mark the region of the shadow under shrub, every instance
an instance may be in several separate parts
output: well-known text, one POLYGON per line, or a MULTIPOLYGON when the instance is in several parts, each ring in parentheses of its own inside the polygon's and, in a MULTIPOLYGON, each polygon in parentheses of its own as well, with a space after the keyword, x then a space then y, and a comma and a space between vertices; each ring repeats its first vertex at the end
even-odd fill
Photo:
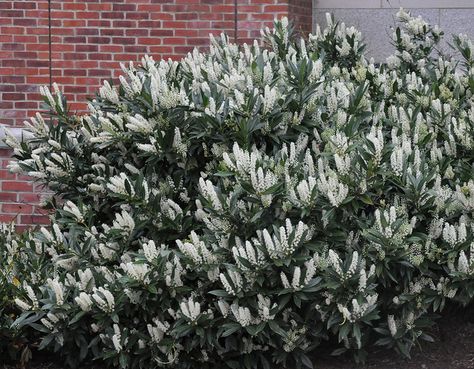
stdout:
POLYGON ((435 52, 443 32, 400 10, 401 25, 394 33, 395 54, 379 67, 365 58, 361 33, 329 19, 327 28, 304 40, 294 40, 286 19, 263 32, 267 47, 230 44, 226 36, 212 40, 209 54, 194 52, 181 61, 154 61, 147 56, 140 65, 123 66, 124 75, 116 88, 106 82, 83 117, 68 114, 66 99, 55 85, 55 91, 42 90, 53 120, 34 117, 29 125, 34 139, 20 143, 8 137, 17 159, 10 168, 37 178, 58 195, 47 205, 53 210, 52 226, 39 229, 21 244, 22 281, 16 302, 23 312, 13 325, 41 332, 41 347, 58 352, 70 366, 90 359, 125 368, 171 366, 180 368, 226 366, 231 368, 312 367, 308 353, 317 352, 318 344, 329 339, 336 341, 335 354, 349 352, 360 362, 373 344, 392 348, 406 356, 419 340, 430 340, 430 328, 448 300, 464 305, 472 301, 474 266, 474 170, 473 45, 463 35, 453 40, 462 58, 452 60, 435 52))

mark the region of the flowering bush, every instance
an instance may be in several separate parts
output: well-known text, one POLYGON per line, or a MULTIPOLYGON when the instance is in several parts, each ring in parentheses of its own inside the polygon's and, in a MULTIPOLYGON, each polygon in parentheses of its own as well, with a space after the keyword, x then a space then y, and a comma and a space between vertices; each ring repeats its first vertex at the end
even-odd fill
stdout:
MULTIPOLYGON (((15 304, 14 300, 18 294, 21 288, 17 276, 23 274, 23 270, 17 267, 21 265, 20 254, 17 252, 19 243, 23 239, 28 238, 27 234, 20 236, 15 233, 13 224, 2 224, 0 227, 0 356, 3 360, 3 363, 10 361, 23 364, 31 358, 31 352, 27 342, 30 334, 20 331, 17 326, 12 326, 15 319, 21 312, 15 304)), ((26 290, 32 287, 25 285, 26 290)))
POLYGON ((349 351, 361 361, 372 344, 393 348, 406 356, 417 341, 431 339, 429 332, 436 314, 450 301, 468 305, 474 294, 474 105, 474 46, 462 35, 453 39, 462 60, 448 59, 435 51, 442 32, 400 10, 401 25, 394 33, 395 55, 380 67, 364 57, 361 33, 328 18, 328 27, 304 40, 295 40, 286 20, 275 23, 275 29, 262 31, 268 49, 257 44, 236 46, 225 36, 211 40, 209 53, 192 52, 181 61, 155 61, 146 56, 140 66, 126 66, 117 88, 106 81, 84 117, 69 115, 65 96, 58 90, 42 90, 53 119, 33 118, 27 126, 35 138, 22 144, 8 137, 17 159, 10 168, 37 178, 57 194, 47 204, 52 211, 52 226, 39 229, 18 246, 23 273, 16 303, 23 311, 14 326, 35 328, 42 336, 41 347, 59 352, 71 366, 79 360, 95 359, 126 368, 171 366, 181 368, 224 366, 232 368, 269 368, 275 364, 293 367, 312 367, 309 356, 323 340, 331 340, 337 353, 349 351))

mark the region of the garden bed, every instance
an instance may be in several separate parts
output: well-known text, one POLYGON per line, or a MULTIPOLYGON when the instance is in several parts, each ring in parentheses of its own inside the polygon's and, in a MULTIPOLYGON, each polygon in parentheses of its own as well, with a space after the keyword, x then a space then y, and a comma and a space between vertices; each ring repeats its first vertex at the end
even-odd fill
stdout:
MULTIPOLYGON (((462 312, 454 312, 440 320, 440 324, 434 334, 437 342, 431 343, 425 343, 421 348, 413 350, 411 361, 403 358, 388 350, 382 350, 371 352, 369 358, 365 364, 357 366, 350 357, 330 357, 329 352, 324 352, 319 358, 315 358, 313 362, 315 369, 351 369, 355 368, 362 369, 467 369, 474 368, 474 312, 472 307, 462 312)), ((25 369, 63 369, 60 365, 54 363, 47 357, 37 353, 31 363, 25 369)), ((15 366, 4 365, 1 369, 15 369, 15 366)), ((79 369, 95 369, 93 366, 79 369)))

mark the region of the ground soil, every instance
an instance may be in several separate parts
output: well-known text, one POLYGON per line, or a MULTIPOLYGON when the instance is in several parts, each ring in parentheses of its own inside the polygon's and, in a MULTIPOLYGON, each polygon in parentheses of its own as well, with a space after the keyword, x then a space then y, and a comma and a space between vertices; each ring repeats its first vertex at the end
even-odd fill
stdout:
POLYGON ((438 325, 432 334, 436 340, 434 343, 424 343, 421 348, 415 348, 411 353, 412 356, 410 360, 404 359, 392 351, 382 350, 369 352, 369 356, 367 362, 363 365, 356 365, 348 358, 333 358, 326 356, 313 359, 315 369, 474 369, 474 305, 463 311, 454 310, 445 313, 440 320, 438 325))
MULTIPOLYGON (((410 360, 404 359, 391 351, 382 350, 369 352, 369 357, 366 363, 362 365, 357 365, 348 357, 332 357, 323 353, 313 359, 314 369, 474 369, 474 306, 464 311, 452 311, 445 313, 436 330, 432 332, 437 342, 424 344, 421 348, 414 349, 410 360)), ((55 364, 46 358, 35 355, 36 359, 27 365, 25 369, 62 369, 60 365, 55 364)), ((13 366, 0 365, 0 369, 15 369, 13 366)), ((98 367, 80 368, 83 369, 100 369, 98 367)))

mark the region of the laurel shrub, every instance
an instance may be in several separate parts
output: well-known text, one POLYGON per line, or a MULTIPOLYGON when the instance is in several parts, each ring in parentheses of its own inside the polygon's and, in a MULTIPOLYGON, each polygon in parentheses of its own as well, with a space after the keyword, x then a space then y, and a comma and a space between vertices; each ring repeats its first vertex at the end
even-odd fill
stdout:
POLYGON ((35 330, 40 338, 39 347, 58 353, 70 366, 89 360, 123 368, 177 367, 230 368, 312 367, 311 358, 323 343, 332 346, 335 354, 349 353, 361 362, 375 345, 391 348, 406 356, 422 340, 431 341, 434 320, 447 303, 468 305, 474 296, 474 46, 463 34, 454 38, 455 58, 440 53, 441 30, 401 10, 393 37, 395 53, 380 65, 366 58, 361 33, 328 17, 328 27, 298 40, 285 18, 262 32, 264 43, 238 46, 225 37, 212 38, 208 52, 193 51, 180 61, 143 59, 141 65, 122 66, 123 74, 117 87, 106 81, 84 115, 70 114, 65 96, 55 84, 53 92, 42 89, 51 117, 36 116, 26 125, 34 137, 22 143, 9 136, 16 160, 9 165, 13 172, 28 174, 49 187, 54 195, 44 204, 51 212, 51 222, 17 243, 6 242, 19 285, 14 299, 21 312, 12 326, 25 332, 35 330))
POLYGON ((17 325, 12 323, 20 316, 21 311, 15 303, 15 299, 20 295, 31 293, 29 296, 34 296, 33 291, 26 282, 23 287, 19 279, 30 279, 30 275, 31 271, 40 266, 42 258, 47 263, 50 261, 37 254, 33 255, 21 252, 19 252, 19 248, 26 242, 30 242, 31 236, 29 232, 16 233, 14 223, 0 224, 0 356, 2 364, 16 364, 23 367, 32 357, 32 343, 40 338, 33 329, 22 329, 17 325))

